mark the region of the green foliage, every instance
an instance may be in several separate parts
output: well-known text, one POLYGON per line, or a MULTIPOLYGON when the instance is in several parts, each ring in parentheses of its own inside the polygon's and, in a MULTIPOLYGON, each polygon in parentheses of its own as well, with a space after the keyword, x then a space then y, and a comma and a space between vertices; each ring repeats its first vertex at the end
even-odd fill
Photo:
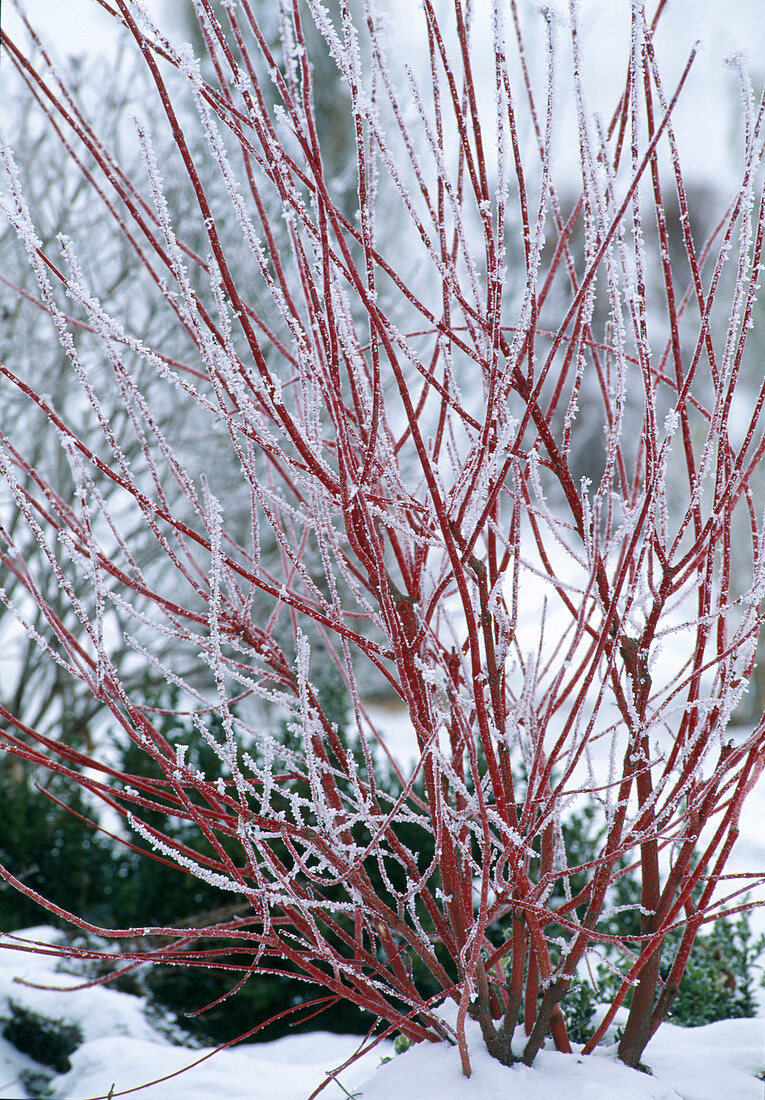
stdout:
MULTIPOLYGON (((765 955, 765 935, 754 938, 748 913, 742 913, 737 919, 721 918, 696 937, 677 995, 667 1016, 669 1021, 681 1026, 694 1027, 724 1019, 755 1016, 758 1008, 754 992, 757 971, 763 969, 760 961, 765 955)), ((600 964, 595 975, 576 976, 560 1002, 568 1034, 573 1043, 585 1044, 594 1033, 593 1017, 598 1004, 612 999, 621 984, 618 950, 611 945, 600 949, 608 956, 610 965, 600 964)), ((617 865, 618 875, 609 889, 608 912, 598 924, 598 931, 616 937, 638 936, 641 932, 640 904, 641 889, 639 876, 624 856, 617 865)), ((601 835, 594 806, 586 806, 561 824, 568 866, 585 864, 597 849, 601 835)), ((662 947, 661 978, 667 979, 683 933, 679 929, 667 935, 662 947)), ((569 888, 573 896, 585 885, 583 876, 570 876, 569 888)), ((497 942, 509 933, 503 921, 493 937, 497 942)), ((560 883, 556 883, 552 895, 562 901, 564 896, 560 883)), ((632 995, 628 993, 624 1003, 629 1008, 632 995)), ((551 940, 555 933, 554 926, 547 929, 551 940)), ((552 958, 557 961, 553 943, 552 958)))
MULTIPOLYGON (((151 844, 140 835, 132 834, 129 840, 139 851, 124 849, 121 854, 120 886, 114 907, 120 923, 132 925, 155 925, 172 924, 230 903, 231 899, 216 888, 175 866, 171 867, 151 858, 151 844)), ((190 719, 173 712, 178 707, 178 690, 173 687, 163 693, 147 692, 143 705, 168 712, 152 716, 159 734, 172 745, 188 745, 187 763, 214 781, 223 775, 221 760, 212 748, 194 728, 190 719)), ((159 812, 142 809, 141 818, 148 825, 158 829, 176 841, 190 843, 203 855, 215 855, 209 842, 194 824, 159 812)), ((166 778, 158 764, 132 740, 126 738, 120 745, 120 769, 129 774, 162 782, 166 778)), ((222 722, 214 714, 208 721, 209 734, 221 740, 222 722)), ((230 841, 227 848, 233 853, 237 846, 230 841)))
POLYGON ((565 1019, 567 1032, 570 1040, 575 1043, 584 1045, 592 1036, 595 1030, 592 1021, 599 997, 597 992, 590 983, 576 976, 562 999, 561 1006, 565 1019))
MULTIPOLYGON (((671 1007, 668 1018, 671 1022, 687 1027, 697 1026, 718 1020, 734 1018, 750 1018, 756 1016, 757 1006, 754 991, 754 975, 759 960, 765 953, 765 934, 754 940, 748 913, 742 913, 737 920, 723 918, 715 922, 708 933, 700 935, 696 938, 677 996, 671 1007)), ((666 962, 662 967, 662 977, 666 977, 680 936, 678 931, 667 937, 664 954, 666 962)))
MULTIPOLYGON (((394 1041, 394 1055, 398 1055, 403 1053, 412 1047, 412 1043, 404 1034, 398 1034, 394 1041)), ((393 1056, 388 1055, 382 1057, 380 1060, 380 1066, 384 1065, 393 1060, 393 1056)))
POLYGON ((396 1055, 403 1053, 412 1046, 411 1042, 405 1035, 399 1034, 394 1041, 394 1051, 396 1055))
POLYGON ((5 1020, 1 1035, 18 1050, 28 1055, 37 1062, 52 1068, 58 1073, 66 1073, 70 1068, 69 1056, 83 1043, 83 1033, 79 1027, 59 1019, 52 1019, 39 1014, 10 1000, 9 1005, 10 1017, 5 1020))
MULTIPOLYGON (((748 913, 742 913, 737 919, 721 918, 696 937, 675 999, 666 1019, 680 1026, 699 1026, 723 1019, 756 1016, 757 1004, 754 993, 755 975, 765 951, 765 934, 755 940, 748 913)), ((585 1043, 594 1032, 591 1020, 597 1003, 609 1000, 615 995, 621 980, 610 967, 601 964, 593 983, 577 977, 561 1002, 570 1038, 577 1043, 585 1043)), ((609 903, 612 911, 598 926, 599 931, 615 936, 624 937, 639 935, 641 931, 639 909, 641 893, 639 875, 622 858, 619 876, 610 888, 609 903)), ((583 812, 573 815, 563 827, 568 863, 583 862, 590 858, 598 839, 593 810, 587 806, 583 812)), ((673 964, 683 931, 678 929, 666 936, 662 949, 661 978, 666 979, 673 964)), ((618 962, 613 948, 606 948, 613 964, 618 962)), ((628 994, 624 1004, 628 1008, 632 997, 628 994)), ((579 888, 572 879, 572 892, 579 888)))
MULTIPOLYGON (((754 992, 756 970, 762 969, 759 961, 765 954, 765 934, 755 939, 748 913, 743 913, 735 920, 724 916, 713 923, 709 931, 699 933, 695 940, 675 999, 667 1016, 669 1021, 680 1026, 693 1027, 731 1018, 750 1018, 756 1016, 757 1006, 754 992)), ((596 1000, 606 1000, 613 996, 620 980, 610 971, 600 966, 595 990, 596 1000)), ((662 950, 661 978, 667 979, 681 938, 681 931, 677 930, 666 937, 662 950)), ((629 993, 624 1004, 630 1005, 629 993)))
MULTIPOLYGON (((93 921, 108 920, 120 889, 119 860, 112 842, 86 825, 75 814, 93 817, 82 789, 66 782, 54 774, 38 775, 15 758, 4 754, 0 759, 0 862, 27 885, 60 906, 70 909, 93 921)), ((0 890, 0 930, 10 931, 40 923, 42 913, 37 903, 13 889, 0 890)))

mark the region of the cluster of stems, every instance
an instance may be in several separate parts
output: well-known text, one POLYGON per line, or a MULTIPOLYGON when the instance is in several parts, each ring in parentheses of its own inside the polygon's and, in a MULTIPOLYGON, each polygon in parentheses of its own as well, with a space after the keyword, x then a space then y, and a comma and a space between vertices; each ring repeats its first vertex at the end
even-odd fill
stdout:
MULTIPOLYGON (((621 1006, 629 1005, 618 1055, 633 1067, 670 1008, 699 927, 747 905, 745 882, 724 875, 744 800, 764 766, 764 722, 729 739, 728 727, 755 668, 765 578, 761 502, 765 383, 746 369, 761 261, 763 112, 742 81, 743 143, 735 189, 699 242, 675 142, 672 113, 679 96, 693 96, 693 54, 675 87, 665 87, 654 49, 661 16, 633 2, 624 44, 625 85, 605 123, 588 110, 575 0, 565 15, 529 13, 514 0, 481 7, 424 0, 397 40, 373 0, 306 1, 194 3, 203 60, 163 36, 136 0, 98 0, 142 62, 148 117, 131 131, 138 164, 129 172, 101 139, 46 51, 3 38, 5 72, 13 69, 102 209, 103 229, 132 253, 138 284, 167 318, 162 342, 152 347, 102 302, 98 271, 81 263, 76 236, 42 245, 10 150, 5 148, 5 211, 23 243, 38 289, 26 299, 56 331, 71 366, 72 399, 61 409, 12 362, 0 363, 1 387, 24 395, 72 473, 67 496, 7 424, 0 431, 2 568, 14 578, 15 616, 40 647, 161 770, 161 781, 119 771, 104 743, 69 745, 0 704, 1 749, 84 787, 165 858, 238 898, 235 916, 194 926, 104 929, 37 898, 78 927, 116 939, 123 969, 150 960, 230 969, 233 988, 257 971, 301 973, 327 1000, 347 999, 412 1040, 453 1040, 469 1074, 465 1019, 477 1019, 489 1051, 503 1063, 532 1062, 546 1038, 570 1052, 564 998, 573 981, 599 964, 616 974, 612 1000, 584 1053, 601 1041, 621 1006), (134 663, 182 691, 183 706, 220 757, 223 779, 198 772, 131 688, 134 663), (325 150, 331 135, 315 108, 317 51, 334 67, 351 152, 341 174, 325 150), (343 685, 352 709, 353 742, 337 727, 317 685, 328 668, 343 685), (586 805, 598 823, 586 861, 566 851, 566 816, 586 805), (574 104, 578 162, 555 167, 561 104, 574 104), (395 701, 411 735, 411 752, 392 754, 381 693, 395 701), (627 873, 641 884, 628 922, 614 923, 614 886, 627 873), (190 425, 192 444, 167 440, 161 414, 171 405, 190 425), (198 845, 149 823, 155 813, 196 826, 198 845), (45 595, 52 576, 74 610, 65 622, 45 595), (40 549, 32 564, 17 552, 21 527, 40 549), (194 241, 178 232, 178 203, 197 228, 194 241), (146 950, 120 953, 120 939, 153 937, 146 950), (662 944, 676 928, 683 931, 668 967, 662 944), (163 181, 172 160, 182 184, 171 197, 163 181)), ((32 895, 21 879, 2 868, 4 880, 32 895)))

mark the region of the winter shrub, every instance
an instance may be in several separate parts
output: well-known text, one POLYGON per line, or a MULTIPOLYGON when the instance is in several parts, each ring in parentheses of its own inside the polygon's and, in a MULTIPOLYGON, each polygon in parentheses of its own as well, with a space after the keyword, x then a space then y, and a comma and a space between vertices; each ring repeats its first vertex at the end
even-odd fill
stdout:
POLYGON ((105 1, 140 60, 143 114, 129 136, 140 157, 125 170, 119 141, 102 140, 87 118, 87 89, 70 89, 46 57, 3 43, 42 123, 55 130, 100 215, 97 256, 90 234, 42 238, 11 151, 5 147, 5 209, 38 285, 27 302, 56 336, 71 371, 56 399, 20 363, 0 363, 1 382, 30 416, 2 427, 4 599, 47 666, 103 711, 130 746, 131 767, 120 766, 96 738, 75 747, 1 703, 3 749, 104 801, 141 848, 178 866, 190 882, 183 906, 208 888, 231 896, 231 912, 198 921, 101 927, 5 868, 0 873, 19 891, 85 931, 146 944, 125 958, 234 975, 303 976, 323 1003, 349 1002, 411 1041, 452 1040, 470 1073, 464 1021, 473 1016, 492 1055, 511 1064, 516 1021, 523 1019, 523 1061, 530 1065, 548 1034, 563 1052, 585 1015, 582 970, 606 959, 614 982, 606 1015, 583 1049, 589 1054, 622 1005, 629 1006, 618 1055, 631 1067, 671 1009, 697 939, 714 920, 744 913, 758 876, 737 883, 725 875, 744 800, 763 771, 765 719, 731 739, 727 730, 755 669, 765 590, 765 522, 761 506, 765 382, 750 349, 765 222, 761 166, 765 112, 737 59, 743 136, 734 179, 705 235, 686 188, 673 125, 676 102, 693 94, 695 49, 673 87, 666 86, 654 46, 663 24, 633 2, 622 48, 626 82, 606 120, 589 109, 576 2, 519 15, 518 4, 419 6, 404 36, 392 34, 377 4, 230 1, 217 18, 209 0, 193 0, 205 56, 200 63, 153 24, 137 0, 105 1), (318 42, 337 74, 355 159, 342 179, 323 157, 330 129, 316 124, 312 56, 318 42), (175 688, 199 740, 182 743, 141 696, 136 671, 175 688), (386 755, 386 729, 368 700, 383 687, 403 705, 414 744, 411 768, 386 755), (564 101, 575 105, 577 196, 553 158, 564 101), (320 685, 329 670, 343 682, 355 731, 349 744, 320 685), (130 253, 142 294, 112 299, 113 256, 130 253), (566 823, 585 814, 593 845, 582 845, 566 823), (446 997, 458 1005, 454 1028, 433 1007, 446 997), (528 43, 536 35, 542 67, 531 67, 528 43))

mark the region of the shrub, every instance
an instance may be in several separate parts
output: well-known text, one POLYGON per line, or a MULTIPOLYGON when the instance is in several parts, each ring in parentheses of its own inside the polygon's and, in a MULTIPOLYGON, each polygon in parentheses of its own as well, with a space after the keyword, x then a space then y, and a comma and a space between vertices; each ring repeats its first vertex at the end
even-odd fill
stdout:
MULTIPOLYGON (((765 936, 754 939, 747 913, 743 913, 737 920, 723 918, 715 922, 707 934, 698 936, 695 941, 675 999, 666 1018, 687 1028, 725 1019, 757 1016, 757 1002, 754 991, 757 969, 762 969, 759 961, 765 952, 765 936)), ((669 942, 662 976, 666 981, 671 963, 672 938, 669 942)), ((673 939, 680 938, 676 932, 673 939)))
MULTIPOLYGON (((28 768, 14 758, 4 757, 0 762, 0 861, 31 887, 58 905, 72 907, 92 921, 112 921, 115 913, 114 900, 120 881, 113 862, 116 858, 112 843, 83 824, 82 818, 92 818, 94 811, 80 789, 62 781, 59 777, 28 768)), ((21 892, 5 890, 0 893, 0 929, 11 932, 40 922, 40 905, 21 892)))
POLYGON ((83 1043, 83 1034, 78 1026, 44 1016, 12 1001, 9 1004, 10 1017, 5 1021, 2 1031, 3 1037, 21 1052, 27 1054, 36 1061, 52 1068, 58 1073, 66 1073, 70 1068, 69 1056, 83 1043))
POLYGON ((527 67, 526 34, 514 2, 475 16, 458 0, 443 15, 422 4, 423 72, 406 69, 375 5, 281 3, 258 18, 249 0, 225 3, 225 28, 207 0, 193 0, 207 55, 204 67, 154 28, 136 0, 114 0, 113 13, 145 64, 147 114, 134 133, 144 166, 127 174, 41 53, 32 60, 6 39, 6 56, 62 138, 113 239, 132 252, 166 330, 150 344, 137 335, 128 306, 106 308, 110 263, 82 265, 74 239, 41 242, 9 150, 5 207, 39 283, 37 306, 50 318, 72 369, 64 408, 6 363, 0 375, 43 418, 56 459, 68 464, 75 493, 67 499, 24 431, 4 427, 1 473, 12 503, 1 563, 17 583, 12 600, 19 622, 63 676, 76 680, 152 765, 127 772, 98 743, 76 749, 1 707, 3 748, 102 798, 157 855, 247 906, 229 920, 100 929, 4 869, 5 881, 81 928, 112 936, 163 937, 151 960, 222 971, 300 974, 327 998, 350 1001, 411 1041, 452 1039, 469 1074, 465 1017, 476 1017, 490 1053, 508 1064, 520 1015, 529 1065, 549 1032, 559 1050, 571 1050, 562 1003, 588 959, 611 951, 619 977, 606 1015, 584 1049, 590 1052, 622 1004, 630 1003, 618 1054, 632 1067, 671 1007, 700 928, 744 911, 743 889, 723 876, 744 800, 762 771, 764 722, 732 742, 725 732, 754 669, 765 585, 762 518, 758 510, 765 383, 746 372, 765 220, 760 168, 764 119, 741 72, 744 139, 736 184, 707 239, 699 244, 672 127, 675 103, 693 90, 692 54, 675 89, 665 89, 643 4, 631 4, 624 91, 606 125, 587 109, 575 2, 564 21, 545 8, 546 73, 540 78, 527 67), (343 84, 355 147, 356 210, 323 159, 304 21, 314 22, 343 84), (177 688, 213 758, 204 764, 168 737, 136 691, 135 666, 177 688), (375 757, 386 736, 364 699, 382 684, 402 702, 416 743, 415 766, 380 782, 375 757), (576 106, 580 194, 569 206, 552 164, 559 87, 576 106), (348 751, 317 684, 327 667, 338 671, 350 699, 359 752, 348 751), (228 449, 226 474, 162 431, 167 409, 192 426, 203 457, 228 449), (614 924, 610 898, 633 865, 639 880, 628 933, 614 924), (587 807, 598 843, 573 857, 565 815, 587 807), (459 1006, 454 1030, 432 1008, 444 996, 459 1006), (133 549, 150 537, 163 568, 151 568, 133 549), (493 102, 474 75, 491 58, 493 102), (21 552, 20 531, 40 549, 29 568, 21 552), (45 595, 64 592, 65 621, 45 595), (669 210, 679 210, 679 238, 671 240, 669 210))

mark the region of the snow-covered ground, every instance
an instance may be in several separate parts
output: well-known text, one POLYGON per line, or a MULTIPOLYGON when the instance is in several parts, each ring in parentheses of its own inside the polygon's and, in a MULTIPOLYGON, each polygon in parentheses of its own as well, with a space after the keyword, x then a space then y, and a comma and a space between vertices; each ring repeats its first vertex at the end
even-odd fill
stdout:
POLYGON ((379 1069, 362 1088, 362 1100, 388 1100, 393 1097, 411 1100, 467 1100, 543 1100, 564 1096, 569 1100, 719 1100, 726 1097, 737 1100, 763 1100, 763 1081, 756 1076, 765 1070, 765 1021, 756 1019, 719 1022, 690 1030, 666 1024, 649 1045, 643 1058, 651 1074, 629 1069, 617 1060, 614 1046, 603 1047, 590 1056, 565 1055, 552 1051, 541 1051, 531 1068, 520 1065, 504 1068, 486 1053, 476 1024, 468 1029, 472 1074, 468 1080, 462 1076, 456 1050, 443 1044, 412 1049, 379 1069))
MULTIPOLYGON (((147 1019, 142 999, 100 986, 80 989, 81 979, 62 970, 54 957, 14 950, 19 939, 0 936, 0 1017, 9 1017, 9 1001, 47 1018, 79 1026, 84 1041, 70 1056, 71 1068, 46 1082, 39 1077, 44 1068, 0 1038, 0 1098, 12 1100, 46 1096, 56 1100, 78 1100, 135 1095, 148 1100, 207 1100, 224 1095, 228 1100, 308 1100, 321 1084, 325 1100, 353 1097, 359 1100, 465 1100, 542 1100, 565 1093, 568 1100, 721 1100, 762 1100, 765 1068, 765 1019, 723 1021, 691 1030, 665 1024, 647 1048, 644 1060, 651 1074, 628 1069, 617 1061, 614 1046, 604 1046, 588 1058, 542 1050, 533 1066, 502 1067, 487 1054, 476 1025, 467 1025, 473 1076, 463 1077, 456 1048, 443 1044, 423 1044, 380 1064, 393 1054, 392 1043, 383 1042, 333 1079, 332 1073, 358 1049, 359 1037, 317 1032, 220 1051, 177 1045, 147 1019)), ((20 935, 39 944, 56 943, 58 933, 41 926, 20 935)), ((450 1023, 455 1010, 448 1008, 443 1014, 450 1023)))

